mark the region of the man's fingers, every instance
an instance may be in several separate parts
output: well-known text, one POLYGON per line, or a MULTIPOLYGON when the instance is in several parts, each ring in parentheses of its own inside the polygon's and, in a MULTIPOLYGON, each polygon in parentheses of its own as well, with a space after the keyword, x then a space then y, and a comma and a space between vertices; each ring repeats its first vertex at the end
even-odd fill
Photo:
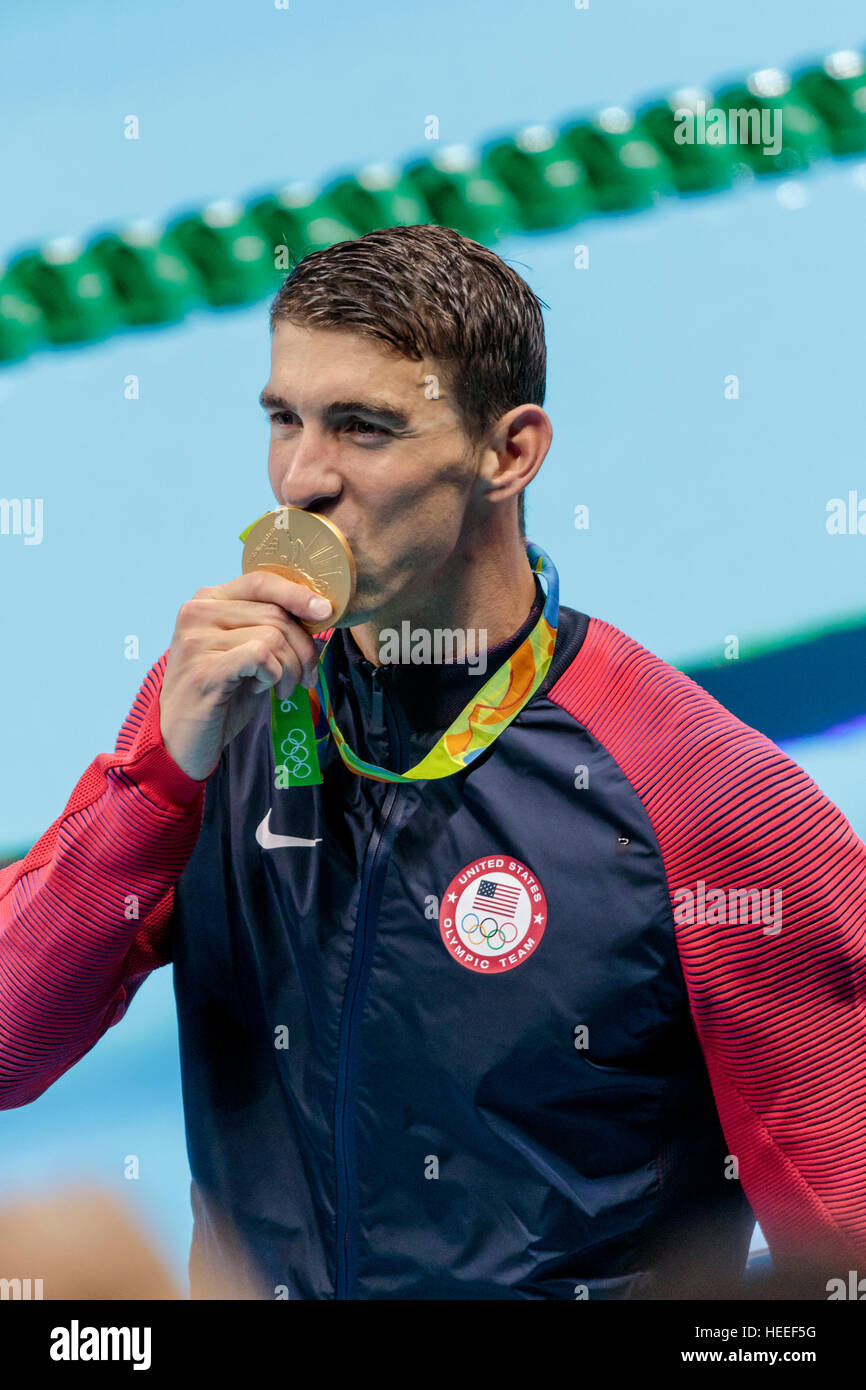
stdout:
POLYGON ((297 655, 287 643, 279 656, 275 653, 265 638, 253 638, 231 648, 213 664, 212 673, 213 679, 227 683, 238 682, 243 679, 253 679, 253 693, 262 692, 278 684, 285 672, 295 685, 299 683, 303 672, 302 664, 297 655))
POLYGON ((294 616, 309 620, 325 620, 333 610, 329 602, 306 586, 268 571, 257 570, 231 580, 224 584, 200 589, 196 595, 196 599, 242 600, 275 604, 294 616))
POLYGON ((302 629, 287 621, 283 627, 278 620, 274 622, 235 628, 227 627, 203 631, 200 637, 210 651, 221 651, 240 647, 253 640, 263 640, 280 659, 294 671, 293 657, 296 661, 301 675, 294 680, 308 686, 315 684, 318 661, 318 652, 312 638, 302 629))

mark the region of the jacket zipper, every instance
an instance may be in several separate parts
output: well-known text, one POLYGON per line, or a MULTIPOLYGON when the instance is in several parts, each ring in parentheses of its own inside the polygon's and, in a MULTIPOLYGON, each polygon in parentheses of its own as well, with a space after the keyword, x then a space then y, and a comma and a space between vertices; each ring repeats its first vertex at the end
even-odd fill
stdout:
POLYGON ((385 727, 383 706, 384 698, 384 692, 380 683, 379 668, 374 667, 371 674, 372 692, 372 703, 371 726, 372 731, 378 734, 386 731, 385 727))
MULTIPOLYGON (((352 1117, 356 1086, 358 1024, 375 935, 375 914, 370 912, 370 904, 384 877, 396 827, 388 824, 400 784, 391 784, 385 796, 378 821, 371 835, 364 858, 361 889, 352 956, 341 1021, 335 1113, 335 1150, 337 1162, 336 1226, 337 1234, 335 1298, 351 1297, 353 1251, 349 1244, 350 1227, 356 1214, 356 1202, 351 1183, 355 1157, 352 1117)), ((379 669, 372 671, 373 719, 381 724, 384 694, 379 683, 379 669)), ((395 721, 399 759, 401 748, 399 724, 395 721)))

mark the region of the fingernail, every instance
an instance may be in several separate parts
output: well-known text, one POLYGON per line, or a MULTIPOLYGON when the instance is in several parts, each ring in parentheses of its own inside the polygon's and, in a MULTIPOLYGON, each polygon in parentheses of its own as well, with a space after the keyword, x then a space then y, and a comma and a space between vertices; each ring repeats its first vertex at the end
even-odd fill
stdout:
POLYGON ((331 604, 325 597, 317 596, 310 600, 308 607, 312 616, 316 618, 323 618, 331 614, 332 608, 331 604))

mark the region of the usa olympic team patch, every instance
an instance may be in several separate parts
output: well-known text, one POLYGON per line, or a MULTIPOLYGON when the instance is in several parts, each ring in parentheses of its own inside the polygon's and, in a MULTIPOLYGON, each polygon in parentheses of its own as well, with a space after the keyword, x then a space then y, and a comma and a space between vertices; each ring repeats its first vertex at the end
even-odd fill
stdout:
POLYGON ((505 855, 479 859, 468 864, 454 876, 441 898, 439 924, 442 940, 453 958, 468 969, 488 975, 505 973, 522 963, 535 951, 544 933, 547 920, 547 902, 543 889, 534 874, 520 861, 505 855))

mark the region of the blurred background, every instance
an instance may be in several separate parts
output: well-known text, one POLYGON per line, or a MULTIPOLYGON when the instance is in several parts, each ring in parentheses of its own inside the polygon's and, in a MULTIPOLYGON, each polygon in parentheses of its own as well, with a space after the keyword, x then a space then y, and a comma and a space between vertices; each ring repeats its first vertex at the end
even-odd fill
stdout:
MULTIPOLYGON (((563 603, 609 621, 690 674, 797 760, 866 836, 866 601, 863 584, 866 534, 827 532, 828 503, 865 497, 863 353, 866 156, 855 152, 761 179, 740 164, 731 187, 528 233, 509 229, 493 243, 546 303, 553 447, 527 497, 527 530, 558 565, 563 603), (579 507, 588 507, 589 527, 574 526, 579 507)), ((288 5, 206 0, 25 5, 18 0, 0 14, 3 56, 0 261, 58 238, 81 238, 149 217, 164 223, 220 199, 254 199, 298 179, 321 183, 384 160, 401 165, 458 144, 473 148, 539 123, 561 123, 617 105, 635 109, 687 86, 719 89, 757 70, 820 64, 829 53, 866 47, 862 5, 852 0, 695 3, 691 0, 593 0, 579 10, 571 0, 441 0, 433 7, 386 0, 289 0, 288 5)), ((0 699, 0 864, 22 857, 63 809, 75 783, 98 752, 110 750, 147 669, 169 645, 178 607, 202 585, 222 582, 240 572, 239 530, 275 503, 266 479, 267 423, 256 402, 269 370, 268 293, 240 305, 192 306, 177 323, 113 333, 83 345, 39 349, 0 366, 0 498, 43 498, 42 543, 0 533, 0 644, 6 656, 0 699)), ((0 1194, 3 1200, 69 1179, 98 1183, 130 1201, 185 1286, 191 1221, 170 970, 145 982, 122 1024, 34 1104, 0 1115, 0 1194), (124 1179, 129 1154, 139 1158, 139 1178, 124 1179)))

